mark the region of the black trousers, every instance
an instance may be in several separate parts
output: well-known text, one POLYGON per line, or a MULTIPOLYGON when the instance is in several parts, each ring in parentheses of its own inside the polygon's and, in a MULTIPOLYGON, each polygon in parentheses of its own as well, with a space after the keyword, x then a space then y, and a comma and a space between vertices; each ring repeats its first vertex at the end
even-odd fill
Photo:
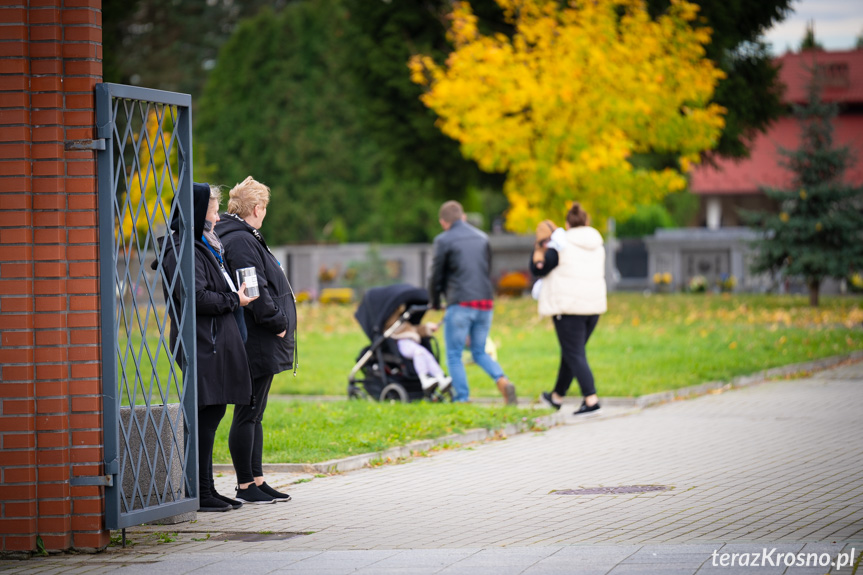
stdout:
POLYGON ((202 500, 213 496, 214 481, 212 467, 212 461, 215 436, 219 425, 226 412, 227 405, 216 405, 198 406, 198 446, 199 468, 199 495, 202 500))
POLYGON ((561 350, 561 360, 556 385, 554 390, 560 397, 565 396, 570 387, 573 377, 577 379, 583 398, 596 393, 593 375, 587 360, 585 347, 599 320, 599 315, 582 316, 576 315, 559 315, 553 317, 554 324, 561 350))
POLYGON ((236 405, 229 435, 229 448, 237 477, 238 484, 254 482, 254 477, 263 476, 262 462, 263 442, 263 434, 262 421, 266 407, 268 395, 274 375, 270 374, 252 380, 254 401, 253 405, 236 405))

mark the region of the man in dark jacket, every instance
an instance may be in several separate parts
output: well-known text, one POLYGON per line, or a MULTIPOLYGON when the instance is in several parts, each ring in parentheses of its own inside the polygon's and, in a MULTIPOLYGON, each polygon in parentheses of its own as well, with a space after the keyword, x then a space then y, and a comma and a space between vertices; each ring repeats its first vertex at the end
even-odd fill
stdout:
POLYGON ((454 401, 468 401, 469 391, 466 374, 462 360, 462 352, 469 336, 471 352, 475 362, 494 379, 507 405, 516 405, 516 394, 514 385, 508 380, 499 364, 485 352, 485 347, 493 316, 493 286, 490 278, 491 252, 486 234, 467 223, 462 206, 456 200, 443 203, 439 211, 439 222, 444 231, 435 238, 433 248, 432 276, 429 289, 432 305, 436 309, 440 309, 442 294, 446 300, 446 310, 444 320, 447 362, 454 392, 454 401))
POLYGON ((223 214, 218 230, 226 250, 226 258, 233 269, 254 268, 260 297, 244 309, 248 336, 246 346, 253 383, 253 405, 236 407, 229 437, 229 447, 237 473, 237 497, 249 503, 266 503, 290 500, 290 496, 273 489, 264 479, 262 464, 263 438, 262 420, 267 403, 268 394, 275 374, 294 368, 295 375, 297 315, 294 295, 279 261, 271 252, 259 231, 265 216, 270 197, 270 189, 250 176, 230 191, 227 213, 223 214))
MULTIPOLYGON (((199 489, 200 512, 225 511, 242 506, 240 502, 220 494, 215 489, 212 467, 212 458, 215 436, 218 426, 226 411, 226 404, 246 405, 251 401, 252 387, 248 364, 240 329, 235 312, 252 301, 245 293, 245 285, 236 290, 221 254, 221 247, 213 226, 218 222, 219 193, 208 185, 195 183, 193 187, 193 213, 195 272, 196 348, 198 422, 199 489)), ((174 233, 162 240, 161 266, 169 282, 174 275, 182 242, 179 232, 179 217, 170 225, 174 233)), ((178 290, 169 295, 167 285, 163 284, 166 300, 170 297, 174 304, 170 306, 171 324, 170 342, 172 350, 178 349, 176 360, 182 369, 187 369, 182 359, 186 348, 177 348, 179 318, 182 314, 182 304, 178 297, 178 290)), ((151 264, 152 269, 159 269, 158 259, 151 264)))

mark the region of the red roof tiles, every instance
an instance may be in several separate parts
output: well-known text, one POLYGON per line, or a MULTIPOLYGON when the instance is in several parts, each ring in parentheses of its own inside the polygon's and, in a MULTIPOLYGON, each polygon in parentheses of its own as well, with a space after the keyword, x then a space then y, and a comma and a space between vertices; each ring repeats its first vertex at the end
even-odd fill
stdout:
MULTIPOLYGON (((794 117, 785 117, 774 124, 766 134, 759 134, 752 144, 750 158, 742 161, 718 160, 716 168, 704 164, 692 170, 690 188, 693 193, 701 195, 732 194, 755 194, 763 187, 787 188, 791 184, 792 174, 778 164, 783 159, 777 148, 796 149, 799 144, 799 125, 794 117)), ((786 86, 783 101, 803 104, 807 99, 807 86, 814 64, 824 77, 823 100, 842 104, 863 105, 863 50, 838 52, 810 51, 802 53, 788 53, 774 61, 781 65, 780 80, 786 86)), ((863 185, 863 116, 858 112, 838 115, 834 122, 834 144, 851 146, 852 155, 859 159, 845 173, 845 182, 854 185, 863 185)))
POLYGON ((863 103, 863 48, 858 50, 829 52, 818 50, 812 50, 800 53, 787 53, 773 61, 780 66, 780 81, 787 87, 782 99, 786 102, 803 104, 807 101, 807 88, 813 69, 817 69, 823 80, 822 99, 827 102, 850 103, 863 103))
MULTIPOLYGON (((705 165, 699 166, 693 170, 691 178, 691 191, 696 194, 747 194, 756 193, 763 187, 787 188, 792 182, 792 174, 778 163, 784 159, 778 152, 778 148, 795 149, 799 144, 799 124, 795 118, 784 118, 774 124, 767 134, 760 134, 752 145, 750 158, 739 162, 731 160, 721 160, 717 162, 718 169, 705 165)), ((834 125, 833 142, 837 145, 849 145, 859 160, 845 172, 844 182, 855 185, 863 185, 863 115, 851 115, 838 118, 834 125)))

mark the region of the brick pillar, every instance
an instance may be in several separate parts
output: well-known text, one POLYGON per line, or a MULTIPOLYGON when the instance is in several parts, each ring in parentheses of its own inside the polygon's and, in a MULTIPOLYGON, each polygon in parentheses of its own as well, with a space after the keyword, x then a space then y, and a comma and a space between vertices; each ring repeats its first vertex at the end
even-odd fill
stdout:
POLYGON ((0 468, 0 552, 28 552, 36 549, 38 537, 47 550, 100 549, 109 542, 103 519, 104 500, 102 487, 72 487, 71 477, 103 474, 99 327, 97 198, 95 152, 64 152, 65 140, 94 138, 94 85, 101 80, 101 0, 32 0, 15 5, 13 0, 0 8, 0 268, 0 468))

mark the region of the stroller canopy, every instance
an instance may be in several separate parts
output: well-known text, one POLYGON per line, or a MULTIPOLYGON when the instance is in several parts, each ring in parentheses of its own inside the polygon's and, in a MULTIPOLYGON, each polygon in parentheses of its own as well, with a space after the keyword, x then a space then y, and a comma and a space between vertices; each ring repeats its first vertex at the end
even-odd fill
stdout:
MULTIPOLYGON (((366 292, 355 314, 356 319, 370 340, 373 340, 384 331, 384 323, 403 303, 407 308, 413 305, 428 306, 429 298, 427 290, 407 284, 396 284, 388 286, 372 288, 366 292)), ((415 313, 410 319, 411 323, 418 324, 424 314, 424 309, 422 313, 415 313)))

